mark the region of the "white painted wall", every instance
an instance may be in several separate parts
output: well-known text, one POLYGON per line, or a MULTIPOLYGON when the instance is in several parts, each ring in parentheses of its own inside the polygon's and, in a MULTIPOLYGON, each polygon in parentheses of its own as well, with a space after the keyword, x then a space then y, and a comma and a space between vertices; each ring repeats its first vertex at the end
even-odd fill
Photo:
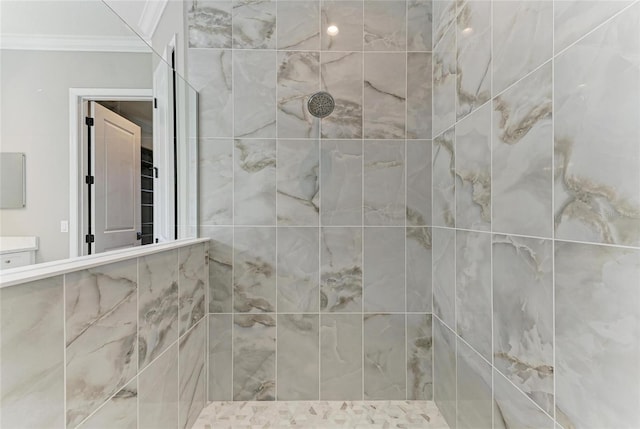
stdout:
POLYGON ((60 232, 60 221, 69 219, 69 87, 132 88, 150 89, 152 85, 152 54, 130 53, 37 51, 1 50, 0 58, 0 151, 26 153, 27 165, 27 205, 25 209, 0 210, 0 235, 35 235, 40 237, 40 250, 37 254, 37 263, 68 258, 69 234, 60 232))

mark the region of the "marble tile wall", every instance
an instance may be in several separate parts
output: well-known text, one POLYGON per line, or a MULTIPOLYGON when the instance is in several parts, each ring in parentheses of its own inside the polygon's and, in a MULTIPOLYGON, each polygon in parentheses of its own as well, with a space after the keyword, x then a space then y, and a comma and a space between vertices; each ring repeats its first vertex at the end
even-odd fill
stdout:
POLYGON ((205 256, 208 244, 202 243, 19 285, 0 289, 0 397, 2 404, 0 426, 10 428, 154 428, 181 429, 190 428, 205 404, 206 381, 205 350, 207 326, 204 309, 205 296, 208 292, 208 260, 205 256))
POLYGON ((185 1, 189 31, 188 78, 200 94, 200 234, 210 238, 208 400, 291 400, 432 399, 431 170, 432 0, 317 0, 185 1), (305 106, 309 96, 320 89, 330 92, 336 100, 335 113, 321 120, 310 116, 305 106), (336 24, 340 33, 331 37, 326 30, 336 24))
POLYGON ((433 86, 432 213, 434 368, 434 398, 451 428, 512 428, 585 429, 640 427, 640 329, 640 124, 640 1, 527 0, 433 0, 433 86))

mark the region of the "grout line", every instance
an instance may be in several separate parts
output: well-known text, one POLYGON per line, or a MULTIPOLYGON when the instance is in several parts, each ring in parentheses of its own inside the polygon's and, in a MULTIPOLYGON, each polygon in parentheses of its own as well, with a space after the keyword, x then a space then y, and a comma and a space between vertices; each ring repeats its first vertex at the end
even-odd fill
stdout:
POLYGON ((365 66, 367 56, 365 52, 365 4, 363 0, 362 5, 362 18, 361 23, 362 46, 361 57, 362 85, 361 101, 362 105, 361 144, 361 220, 360 226, 361 230, 362 279, 361 282, 362 286, 361 301, 361 362, 361 382, 362 384, 361 397, 365 401, 365 315, 364 311, 365 307, 365 230, 364 226, 365 224, 365 146, 364 142, 365 136, 366 113, 365 102, 365 90, 366 70, 365 66))
MULTIPOLYGON (((493 110, 489 105, 489 143, 490 165, 490 220, 489 229, 491 233, 490 238, 490 297, 491 347, 490 351, 491 357, 491 362, 489 362, 491 374, 491 413, 492 427, 496 426, 495 406, 496 402, 494 374, 494 350, 495 346, 494 337, 495 333, 494 318, 494 258, 493 245, 494 229, 493 216, 494 212, 493 205, 493 134, 493 123, 494 119, 493 110)), ((490 91, 488 103, 493 103, 493 85, 494 51, 494 2, 490 0, 490 32, 489 36, 490 42, 490 55, 491 57, 489 69, 489 81, 490 91)))
MULTIPOLYGON (((552 420, 556 423, 556 375, 557 371, 556 360, 556 344, 555 321, 555 289, 556 285, 555 256, 555 239, 556 235, 555 220, 555 123, 555 58, 555 54, 551 60, 551 137, 550 141, 551 165, 551 227, 552 240, 551 245, 551 262, 552 266, 551 270, 551 290, 552 332, 552 360, 551 364, 553 370, 552 375, 553 379, 552 395, 552 420)), ((551 29, 552 35, 552 53, 555 53, 555 19, 554 24, 551 29)), ((552 16, 555 18, 555 10, 556 2, 552 2, 552 16)))
POLYGON ((404 231, 403 235, 404 245, 404 294, 405 350, 404 366, 405 372, 405 399, 409 400, 409 376, 408 353, 409 331, 407 309, 407 216, 406 216, 408 204, 408 176, 409 172, 407 160, 408 156, 408 143, 407 145, 408 125, 408 86, 409 75, 408 62, 408 53, 407 53, 409 42, 408 31, 409 23, 409 1, 405 1, 405 89, 405 98, 404 103, 405 107, 404 118, 404 154, 403 165, 404 169, 403 173, 404 185, 404 205, 403 209, 404 225, 404 231))
MULTIPOLYGON (((139 428, 140 413, 139 394, 139 386, 140 364, 140 349, 139 345, 140 339, 140 272, 140 259, 139 256, 136 260, 136 336, 136 374, 136 427, 139 428)), ((178 326, 179 324, 179 295, 178 297, 178 326)), ((178 270, 179 268, 179 260, 178 262, 178 270)))
MULTIPOLYGON (((275 82, 275 136, 276 152, 275 156, 276 160, 275 171, 275 218, 274 220, 275 246, 275 333, 274 392, 274 401, 279 400, 278 384, 278 352, 279 346, 278 337, 279 325, 278 321, 279 279, 278 249, 279 237, 278 228, 279 224, 278 219, 279 214, 278 201, 278 178, 279 154, 280 144, 278 140, 279 136, 279 127, 278 114, 279 96, 278 75, 279 69, 278 52, 276 49, 274 53, 275 61, 275 71, 276 75, 275 82)), ((278 10, 278 0, 275 4, 276 13, 275 38, 277 42, 278 34, 277 14, 278 10)))

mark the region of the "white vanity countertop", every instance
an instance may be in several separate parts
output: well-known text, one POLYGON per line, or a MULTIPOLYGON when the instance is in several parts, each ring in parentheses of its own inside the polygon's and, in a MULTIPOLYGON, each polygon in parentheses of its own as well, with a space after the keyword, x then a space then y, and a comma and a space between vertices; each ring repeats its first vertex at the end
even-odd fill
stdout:
POLYGON ((11 269, 0 272, 0 288, 8 287, 55 276, 71 272, 134 258, 196 244, 208 242, 210 238, 196 238, 192 239, 185 239, 164 243, 147 245, 112 251, 104 253, 63 260, 49 262, 11 269))
POLYGON ((38 250, 38 237, 30 236, 2 236, 0 239, 0 254, 34 251, 38 250))

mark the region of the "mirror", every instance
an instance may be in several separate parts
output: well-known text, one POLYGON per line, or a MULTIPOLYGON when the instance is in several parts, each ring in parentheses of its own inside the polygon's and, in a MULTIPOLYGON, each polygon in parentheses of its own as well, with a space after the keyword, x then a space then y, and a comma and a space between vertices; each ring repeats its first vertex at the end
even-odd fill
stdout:
MULTIPOLYGON (((197 93, 175 70, 156 53, 102 1, 41 1, 3 0, 0 4, 0 152, 25 154, 26 159, 24 204, 4 207, 5 196, 14 200, 18 182, 6 187, 4 157, 2 167, 2 207, 0 211, 0 242, 21 242, 6 237, 36 237, 35 263, 40 263, 131 247, 197 236, 197 93)), ((19 251, 2 246, 0 252, 19 251)))

